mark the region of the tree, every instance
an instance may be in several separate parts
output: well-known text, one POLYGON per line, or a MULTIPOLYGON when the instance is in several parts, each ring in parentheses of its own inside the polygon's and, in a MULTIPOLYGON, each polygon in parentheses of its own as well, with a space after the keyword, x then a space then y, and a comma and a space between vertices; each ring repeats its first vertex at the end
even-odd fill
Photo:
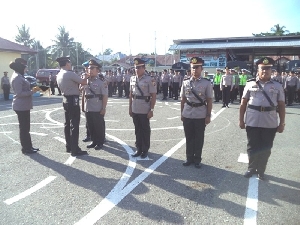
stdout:
POLYGON ((271 30, 274 34, 276 36, 282 36, 287 34, 290 32, 287 30, 283 30, 287 27, 283 26, 281 28, 279 24, 274 25, 271 29, 271 30))
POLYGON ((61 26, 57 29, 59 30, 59 34, 55 36, 56 38, 56 40, 51 40, 56 44, 52 45, 52 51, 51 51, 53 59, 54 60, 59 57, 64 56, 70 56, 72 61, 71 53, 75 53, 74 52, 75 47, 74 38, 70 37, 69 32, 66 31, 65 27, 61 26), (72 50, 73 48, 73 52, 71 52, 72 50))
POLYGON ((112 55, 110 54, 114 51, 113 50, 109 48, 105 50, 103 54, 104 55, 112 55))
POLYGON ((29 28, 26 28, 25 24, 24 23, 21 27, 21 28, 17 26, 19 34, 15 36, 15 40, 16 42, 24 45, 25 46, 32 47, 33 42, 34 44, 34 39, 31 39, 30 37, 29 28))
POLYGON ((274 25, 271 29, 271 31, 272 33, 267 32, 265 33, 261 32, 260 34, 253 34, 252 32, 252 36, 253 35, 256 37, 273 36, 280 36, 289 35, 293 35, 294 33, 293 34, 289 34, 289 31, 287 30, 283 30, 287 27, 283 26, 282 27, 278 24, 274 25))

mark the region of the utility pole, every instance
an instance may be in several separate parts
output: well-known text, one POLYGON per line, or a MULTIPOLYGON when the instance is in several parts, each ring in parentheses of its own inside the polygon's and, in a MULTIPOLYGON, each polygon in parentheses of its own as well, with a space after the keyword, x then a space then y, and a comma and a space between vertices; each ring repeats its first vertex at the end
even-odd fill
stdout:
POLYGON ((156 61, 156 30, 155 33, 155 72, 156 70, 156 64, 157 66, 156 61))

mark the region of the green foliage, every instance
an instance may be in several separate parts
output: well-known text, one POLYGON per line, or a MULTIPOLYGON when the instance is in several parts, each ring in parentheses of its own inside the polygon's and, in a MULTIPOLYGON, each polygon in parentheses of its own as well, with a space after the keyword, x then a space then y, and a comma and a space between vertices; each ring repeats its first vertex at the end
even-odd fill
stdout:
POLYGON ((254 34, 252 33, 253 36, 257 37, 274 36, 278 36, 295 35, 299 35, 300 33, 300 32, 293 33, 289 33, 289 31, 284 29, 287 27, 283 26, 282 27, 278 24, 274 25, 270 30, 271 30, 271 34, 270 32, 263 33, 262 31, 260 34, 254 34))
POLYGON ((31 39, 30 37, 29 28, 26 28, 25 24, 24 24, 20 27, 17 26, 18 30, 19 33, 15 36, 15 40, 16 42, 24 45, 24 46, 28 46, 28 47, 32 46, 33 42, 34 44, 34 39, 31 39))
POLYGON ((114 51, 113 50, 109 48, 105 50, 103 54, 104 55, 112 55, 110 54, 114 51))

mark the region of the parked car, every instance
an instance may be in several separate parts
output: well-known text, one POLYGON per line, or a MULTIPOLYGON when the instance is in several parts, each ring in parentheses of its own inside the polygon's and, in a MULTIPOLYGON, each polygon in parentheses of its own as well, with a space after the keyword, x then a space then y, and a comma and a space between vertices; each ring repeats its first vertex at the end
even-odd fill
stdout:
POLYGON ((214 74, 208 74, 207 76, 210 80, 212 85, 213 85, 214 74))
POLYGON ((25 74, 24 77, 30 84, 30 88, 37 86, 36 78, 32 76, 25 74))
POLYGON ((40 84, 47 86, 49 86, 49 78, 50 72, 51 72, 56 75, 61 70, 57 69, 39 69, 36 74, 37 83, 40 84))

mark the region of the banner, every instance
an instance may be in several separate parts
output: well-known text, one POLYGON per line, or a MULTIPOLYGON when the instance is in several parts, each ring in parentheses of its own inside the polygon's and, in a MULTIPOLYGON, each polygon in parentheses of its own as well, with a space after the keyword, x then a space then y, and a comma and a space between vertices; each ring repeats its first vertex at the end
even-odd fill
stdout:
POLYGON ((226 52, 214 51, 195 51, 191 52, 187 51, 188 52, 181 52, 180 57, 180 62, 187 63, 189 63, 191 58, 194 57, 199 57, 203 59, 204 61, 204 67, 212 67, 216 68, 218 67, 222 68, 226 66, 226 52))

